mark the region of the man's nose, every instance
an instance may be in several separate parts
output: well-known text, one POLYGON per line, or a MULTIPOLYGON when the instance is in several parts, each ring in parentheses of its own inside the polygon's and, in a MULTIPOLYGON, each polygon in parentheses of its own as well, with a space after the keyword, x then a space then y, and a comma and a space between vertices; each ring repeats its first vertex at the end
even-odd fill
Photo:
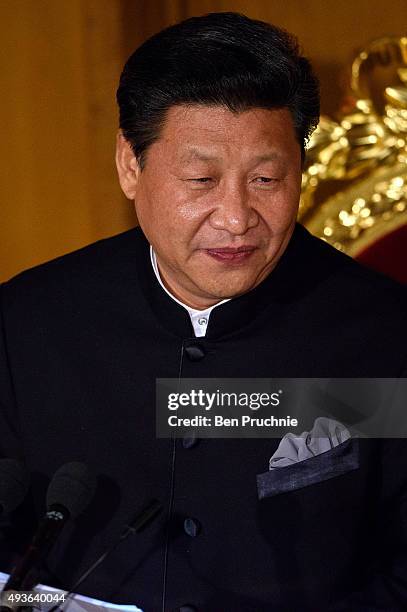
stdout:
POLYGON ((210 217, 210 222, 213 228, 220 230, 225 230, 234 235, 243 235, 251 228, 258 224, 258 214, 252 206, 252 201, 245 185, 234 186, 225 187, 222 192, 218 192, 216 206, 210 217))

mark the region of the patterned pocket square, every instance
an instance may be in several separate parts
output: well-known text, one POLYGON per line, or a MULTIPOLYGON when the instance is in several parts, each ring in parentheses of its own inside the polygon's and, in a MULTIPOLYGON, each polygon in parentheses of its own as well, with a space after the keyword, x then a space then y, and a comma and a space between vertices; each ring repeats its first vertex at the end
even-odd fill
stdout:
POLYGON ((342 425, 336 421, 321 417, 315 421, 313 428, 310 432, 305 432, 299 437, 289 433, 282 439, 278 448, 270 460, 270 471, 257 475, 258 498, 260 499, 295 490, 342 475, 359 467, 359 448, 357 439, 351 439, 348 430, 342 425))

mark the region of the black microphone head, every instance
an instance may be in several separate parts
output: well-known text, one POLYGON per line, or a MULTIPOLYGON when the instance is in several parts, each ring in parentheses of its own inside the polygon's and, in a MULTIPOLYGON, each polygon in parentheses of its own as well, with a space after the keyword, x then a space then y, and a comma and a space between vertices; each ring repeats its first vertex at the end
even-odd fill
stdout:
POLYGON ((71 462, 63 465, 56 471, 48 488, 46 497, 47 509, 54 505, 62 506, 68 510, 70 517, 74 519, 81 514, 90 501, 96 489, 96 479, 84 463, 78 462, 71 462))
POLYGON ((20 505, 28 492, 30 476, 27 470, 21 462, 13 459, 4 458, 0 460, 0 514, 4 513, 8 513, 12 511, 20 505))

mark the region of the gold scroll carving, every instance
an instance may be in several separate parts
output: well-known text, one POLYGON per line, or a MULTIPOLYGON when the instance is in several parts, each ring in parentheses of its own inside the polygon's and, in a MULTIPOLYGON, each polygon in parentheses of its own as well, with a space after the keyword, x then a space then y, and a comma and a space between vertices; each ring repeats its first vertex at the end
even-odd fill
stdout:
POLYGON ((381 236, 407 223, 407 37, 397 38, 382 38, 371 43, 353 60, 350 87, 352 92, 346 109, 341 110, 335 120, 324 116, 309 142, 303 178, 299 219, 311 232, 352 256, 356 255, 381 236))

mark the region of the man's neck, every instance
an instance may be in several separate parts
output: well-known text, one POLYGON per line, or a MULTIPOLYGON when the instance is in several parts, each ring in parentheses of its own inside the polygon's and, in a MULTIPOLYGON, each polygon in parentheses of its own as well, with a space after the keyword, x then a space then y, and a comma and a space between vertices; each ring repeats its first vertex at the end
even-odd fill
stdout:
POLYGON ((186 309, 196 312, 205 312, 214 308, 214 307, 227 302, 230 298, 222 300, 217 300, 201 302, 195 301, 193 303, 188 299, 186 299, 175 291, 173 287, 170 287, 160 269, 156 255, 151 245, 150 246, 150 252, 152 265, 156 276, 160 284, 169 296, 186 309))
POLYGON ((150 256, 153 269, 156 277, 163 290, 176 302, 181 306, 186 309, 190 317, 191 323, 196 337, 201 337, 205 336, 211 313, 214 308, 230 300, 226 299, 215 303, 205 308, 196 308, 185 303, 176 296, 164 283, 158 267, 157 260, 152 246, 150 244, 150 256))

